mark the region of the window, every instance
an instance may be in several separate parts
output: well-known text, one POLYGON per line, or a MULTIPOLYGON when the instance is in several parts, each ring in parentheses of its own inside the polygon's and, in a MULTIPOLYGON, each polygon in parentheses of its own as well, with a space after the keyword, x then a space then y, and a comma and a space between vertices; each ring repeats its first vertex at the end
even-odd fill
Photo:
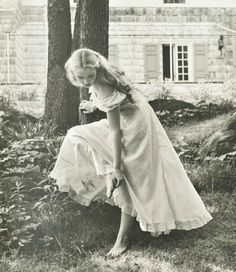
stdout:
POLYGON ((185 4, 186 2, 186 0, 164 0, 164 4, 185 4))
POLYGON ((178 45, 177 48, 177 80, 180 81, 189 81, 189 53, 188 46, 184 45, 178 45))

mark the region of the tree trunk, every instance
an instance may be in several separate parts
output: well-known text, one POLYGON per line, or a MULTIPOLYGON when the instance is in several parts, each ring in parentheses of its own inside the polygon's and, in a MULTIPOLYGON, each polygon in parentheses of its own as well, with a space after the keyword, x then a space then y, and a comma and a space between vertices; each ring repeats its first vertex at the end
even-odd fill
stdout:
POLYGON ((203 158, 207 156, 219 157, 220 156, 227 153, 231 152, 236 151, 236 113, 234 113, 225 124, 219 131, 217 131, 205 141, 199 151, 199 155, 203 158))
POLYGON ((45 106, 45 118, 48 120, 54 120, 58 125, 59 129, 66 129, 77 124, 78 122, 78 116, 79 94, 77 90, 69 82, 66 78, 64 67, 64 65, 71 53, 72 40, 71 33, 71 21, 69 0, 48 0, 48 38, 49 42, 48 51, 48 64, 47 87, 45 106))
MULTIPOLYGON (((102 54, 103 56, 108 57, 108 38, 109 16, 109 0, 78 0, 75 18, 75 23, 73 40, 72 49, 75 50, 79 48, 84 48, 84 47, 92 49, 102 54)), ((97 120, 103 115, 96 112, 89 114, 80 113, 80 121, 82 124, 91 122, 97 120)), ((80 94, 80 100, 88 100, 89 97, 87 88, 79 88, 80 94)))

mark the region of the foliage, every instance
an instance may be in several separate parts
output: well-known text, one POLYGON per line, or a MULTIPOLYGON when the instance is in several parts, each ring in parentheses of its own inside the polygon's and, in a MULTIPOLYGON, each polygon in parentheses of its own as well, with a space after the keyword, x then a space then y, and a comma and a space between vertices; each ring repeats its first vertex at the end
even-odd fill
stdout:
POLYGON ((14 187, 10 188, 10 191, 6 192, 1 192, 2 195, 4 195, 1 202, 0 216, 1 228, 0 227, 1 238, 0 243, 8 248, 20 247, 24 247, 26 244, 30 244, 34 235, 35 230, 36 231, 40 224, 31 222, 31 214, 29 208, 29 202, 25 197, 25 191, 26 193, 25 187, 22 182, 17 181, 14 187))
POLYGON ((166 128, 167 133, 171 140, 178 154, 184 165, 191 180, 196 188, 200 191, 215 193, 217 191, 224 191, 231 192, 235 190, 236 186, 235 182, 236 176, 235 166, 236 162, 236 153, 234 152, 227 153, 219 157, 209 156, 204 159, 200 156, 199 151, 203 142, 221 128, 225 124, 225 120, 229 119, 229 114, 216 117, 210 120, 206 120, 202 122, 195 122, 189 125, 181 126, 175 126, 172 128, 166 128))
POLYGON ((203 80, 198 81, 197 84, 183 85, 176 85, 168 79, 164 80, 154 81, 144 84, 135 84, 135 85, 139 92, 143 94, 149 102, 150 101, 161 98, 168 99, 173 99, 173 98, 192 103, 195 105, 197 105, 204 102, 206 104, 220 105, 220 104, 224 105, 229 104, 236 105, 236 82, 232 80, 228 80, 223 83, 215 83, 207 82, 203 80))
POLYGON ((51 184, 52 180, 45 178, 39 183, 39 179, 42 179, 43 175, 48 172, 56 158, 59 147, 61 140, 52 141, 28 139, 21 142, 14 142, 12 143, 0 153, 1 185, 2 190, 0 205, 0 219, 1 227, 0 231, 4 234, 0 240, 1 244, 8 248, 32 246, 33 241, 35 244, 35 236, 40 236, 36 238, 43 240, 40 243, 47 247, 50 239, 41 237, 39 228, 41 224, 35 214, 35 209, 40 210, 45 202, 50 203, 47 205, 53 205, 54 196, 59 193, 54 185, 51 184))
POLYGON ((173 98, 173 91, 174 83, 168 79, 164 80, 153 81, 143 85, 137 84, 135 84, 136 87, 139 92, 141 92, 148 101, 152 101, 152 100, 160 98, 163 99, 168 99, 173 98))
POLYGON ((13 109, 15 105, 15 101, 12 97, 10 93, 1 93, 0 91, 0 110, 4 112, 7 112, 13 110, 13 109))
POLYGON ((176 126, 170 127, 165 127, 165 129, 171 141, 174 145, 183 146, 196 146, 197 148, 201 146, 204 141, 224 126, 226 120, 230 119, 230 114, 228 113, 229 114, 220 115, 215 117, 211 119, 204 120, 199 122, 195 121, 193 121, 182 126, 174 125, 176 126))
POLYGON ((11 98, 11 100, 16 101, 32 101, 43 100, 45 96, 46 88, 47 87, 43 84, 37 84, 33 85, 4 85, 0 87, 0 96, 7 96, 11 98))
POLYGON ((55 160, 57 156, 59 148, 62 139, 60 136, 58 139, 54 140, 32 139, 28 139, 11 143, 7 148, 3 149, 0 153, 0 168, 3 174, 16 173, 23 174, 28 172, 36 168, 42 172, 46 172, 50 169, 52 164, 55 160))
MULTIPOLYGON (((147 233, 140 230, 135 223, 132 232, 132 247, 127 253, 120 257, 114 259, 106 258, 105 255, 111 248, 117 229, 117 224, 116 215, 119 215, 114 208, 110 213, 101 214, 96 210, 85 219, 84 226, 88 229, 87 234, 88 237, 94 230, 94 235, 89 239, 94 241, 91 252, 87 250, 87 255, 80 254, 75 249, 78 242, 76 236, 72 236, 64 232, 63 239, 68 239, 67 242, 74 250, 67 248, 61 250, 53 251, 45 250, 43 254, 36 254, 20 255, 14 252, 10 255, 4 255, 1 259, 1 267, 3 272, 17 272, 21 271, 28 272, 39 272, 43 271, 52 272, 58 271, 63 272, 69 271, 78 272, 86 272, 95 271, 99 272, 122 271, 136 272, 153 271, 178 272, 188 271, 199 272, 227 272, 235 271, 236 262, 235 257, 235 222, 234 218, 236 201, 235 194, 223 193, 214 193, 216 194, 201 195, 213 217, 212 221, 202 228, 189 231, 173 231, 168 235, 159 237, 155 240, 147 233), (71 239, 75 239, 74 241, 70 242, 71 239)), ((83 216, 79 216, 78 225, 78 229, 81 230, 80 221, 83 220, 83 216)), ((77 236, 81 235, 80 231, 77 231, 77 236)))
POLYGON ((21 141, 27 139, 40 138, 38 137, 45 139, 49 138, 53 138, 56 134, 57 126, 52 120, 47 122, 43 119, 42 118, 35 122, 28 120, 24 121, 26 122, 12 123, 6 122, 6 123, 2 125, 3 134, 4 134, 7 140, 12 141, 21 141))
POLYGON ((235 161, 229 161, 211 160, 207 159, 201 162, 189 163, 184 164, 186 170, 192 182, 196 189, 200 192, 207 192, 213 194, 217 192, 226 192, 231 193, 235 191, 236 189, 235 179, 236 181, 235 161))
POLYGON ((212 103, 208 104, 204 101, 199 102, 196 106, 196 108, 185 108, 173 111, 165 110, 160 111, 156 111, 156 113, 162 124, 166 126, 180 125, 184 125, 188 122, 195 121, 200 121, 212 118, 218 115, 226 114, 227 113, 235 111, 235 107, 231 101, 225 100, 226 101, 222 101, 218 104, 214 104, 212 103))
POLYGON ((192 89, 190 91, 190 95, 193 100, 197 103, 200 101, 204 101, 207 103, 214 103, 218 105, 219 101, 224 101, 226 97, 230 101, 235 104, 236 100, 236 85, 234 81, 232 80, 227 80, 220 84, 210 83, 212 82, 207 82, 204 80, 200 80, 196 86, 192 89))
MULTIPOLYGON (((90 250, 100 250, 100 254, 104 253, 104 248, 108 245, 104 241, 104 236, 111 242, 117 229, 113 226, 115 218, 113 208, 109 217, 105 206, 96 204, 86 209, 70 199, 66 193, 60 193, 53 180, 47 177, 57 156, 63 137, 55 138, 53 124, 46 124, 40 120, 35 123, 28 120, 19 124, 20 129, 11 125, 11 120, 3 124, 3 118, 1 123, 11 129, 8 133, 9 139, 13 140, 0 153, 1 186, 0 201, 0 250, 5 251, 16 247, 19 252, 24 252, 42 254, 50 261, 52 254, 56 264, 61 263, 67 268, 73 264, 77 267, 79 259, 85 268, 84 259, 88 260, 86 266, 91 267, 89 263, 90 250), (24 139, 29 137, 36 137, 33 139, 24 139), (30 131, 25 134, 24 130, 30 131)), ((223 123, 226 116, 220 116, 214 119, 203 122, 186 125, 186 130, 191 131, 191 135, 187 137, 183 131, 184 127, 175 126, 168 129, 175 133, 174 138, 179 135, 183 138, 179 143, 175 143, 175 147, 196 189, 201 193, 208 192, 213 197, 220 192, 228 192, 232 193, 235 189, 235 159, 229 160, 235 154, 228 154, 227 156, 215 159, 211 158, 201 162, 198 156, 198 149, 201 143, 223 123), (200 136, 200 124, 205 134, 200 136)), ((211 204, 210 208, 216 213, 217 207, 211 204)), ((228 205, 228 213, 232 214, 232 206, 228 205)), ((5 258, 6 272, 10 265, 5 258)), ((196 237, 196 243, 203 239, 196 237)), ((163 248, 167 244, 163 239, 163 248)), ((210 110, 203 108, 203 113, 210 110)), ((208 234, 215 231, 214 227, 208 234)), ((140 232, 138 236, 140 242, 140 232)), ((27 271, 24 266, 23 271, 27 271)))

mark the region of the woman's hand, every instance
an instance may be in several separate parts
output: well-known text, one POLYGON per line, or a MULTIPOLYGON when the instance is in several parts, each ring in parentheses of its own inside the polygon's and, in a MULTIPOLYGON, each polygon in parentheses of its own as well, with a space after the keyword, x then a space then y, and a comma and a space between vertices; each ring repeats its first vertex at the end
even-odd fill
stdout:
POLYGON ((94 108, 92 101, 84 100, 83 99, 80 103, 79 108, 80 110, 87 114, 93 112, 96 108, 95 106, 94 108))
POLYGON ((110 198, 111 198, 112 195, 114 190, 120 186, 124 181, 125 180, 124 177, 123 173, 120 169, 117 169, 113 170, 113 171, 111 180, 108 180, 107 183, 107 197, 110 198))
POLYGON ((114 169, 112 175, 112 180, 115 186, 115 188, 119 187, 120 186, 123 181, 124 183, 124 175, 122 171, 123 170, 118 169, 114 169))

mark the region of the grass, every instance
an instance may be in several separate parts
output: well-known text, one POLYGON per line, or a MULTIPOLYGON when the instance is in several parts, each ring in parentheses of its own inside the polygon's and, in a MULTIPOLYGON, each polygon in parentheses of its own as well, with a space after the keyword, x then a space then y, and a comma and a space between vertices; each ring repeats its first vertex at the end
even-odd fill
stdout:
POLYGON ((216 131, 220 129, 225 122, 229 117, 230 113, 222 115, 221 115, 211 119, 199 122, 195 121, 182 126, 174 126, 170 128, 165 128, 166 131, 170 139, 173 144, 178 144, 182 145, 183 143, 192 144, 201 144, 203 140, 210 136, 216 131))
MULTIPOLYGON (((87 250, 85 255, 82 255, 77 252, 70 256, 62 249, 56 252, 45 252, 42 258, 36 255, 30 256, 18 257, 14 254, 10 257, 3 257, 1 261, 0 272, 32 272, 45 271, 50 272, 59 271, 82 272, 99 271, 103 272, 116 271, 128 271, 133 272, 140 271, 147 272, 151 271, 170 272, 233 272, 236 268, 235 247, 236 249, 235 236, 236 223, 233 219, 233 215, 235 210, 235 195, 217 193, 202 196, 214 218, 211 222, 202 228, 185 232, 186 231, 173 231, 170 235, 153 238, 147 233, 142 232, 136 224, 133 234, 133 243, 131 249, 123 255, 115 259, 106 259, 105 254, 110 248, 114 241, 117 228, 117 219, 113 222, 114 215, 118 215, 118 209, 114 209, 115 214, 112 214, 110 208, 103 215, 104 222, 101 226, 101 218, 96 217, 85 222, 86 228, 97 229, 97 231, 93 237, 96 241, 96 246, 87 250), (104 233, 104 237, 99 234, 102 226, 107 225, 106 229, 104 233)), ((96 216, 94 213, 90 216, 96 216)))
MULTIPOLYGON (((0 260, 0 272, 39 272, 43 271, 52 272, 108 272, 113 271, 128 272, 236 272, 236 240, 235 233, 236 225, 235 216, 236 194, 212 190, 207 193, 202 191, 201 196, 214 219, 202 228, 189 231, 172 231, 170 235, 153 238, 147 233, 141 231, 136 222, 132 234, 132 245, 129 251, 116 259, 108 259, 104 256, 111 248, 115 240, 119 224, 119 208, 104 206, 90 210, 86 210, 78 219, 74 213, 68 221, 62 218, 56 222, 58 227, 62 226, 64 230, 60 242, 56 248, 35 250, 19 254, 16 250, 9 255, 4 255, 0 260), (83 242, 85 247, 81 250, 83 242)), ((167 133, 173 143, 199 144, 208 136, 221 127, 229 115, 226 115, 202 122, 196 122, 180 127, 166 128, 167 133)), ((210 171, 206 166, 204 175, 201 167, 195 168, 194 176, 204 181, 210 171)), ((57 220, 54 213, 45 224, 48 224, 48 230, 53 230, 53 221, 57 220)), ((43 220, 42 216, 39 220, 43 220)))

